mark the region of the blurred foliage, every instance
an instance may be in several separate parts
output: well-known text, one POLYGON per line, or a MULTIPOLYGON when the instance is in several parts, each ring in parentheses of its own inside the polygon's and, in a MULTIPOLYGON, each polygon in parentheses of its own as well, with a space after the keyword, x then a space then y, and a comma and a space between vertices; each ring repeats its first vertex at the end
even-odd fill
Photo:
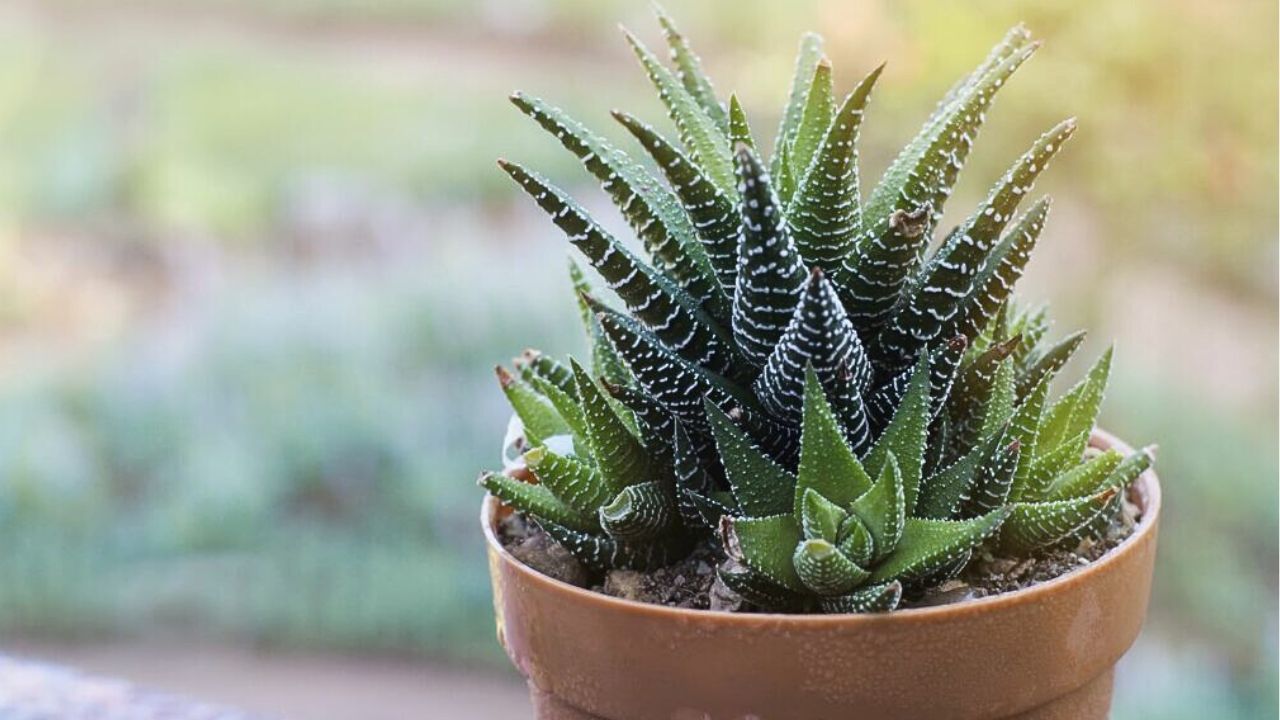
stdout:
MULTIPOLYGON (((0 331, 59 331, 76 297, 94 309, 126 306, 125 331, 102 348, 7 344, 0 399, 0 633, 77 636, 199 629, 245 640, 296 647, 386 650, 499 663, 477 530, 475 472, 495 462, 506 412, 488 370, 530 342, 555 353, 579 350, 571 298, 558 278, 565 246, 491 164, 504 153, 572 183, 587 178, 504 99, 516 87, 546 96, 620 139, 599 107, 622 106, 652 121, 663 114, 612 24, 620 19, 650 40, 658 36, 644 3, 573 0, 174 0, 165 3, 19 0, 0 9, 0 331), (71 271, 46 277, 30 258, 51 251, 71 271)), ((1000 99, 953 205, 967 208, 1025 144, 1065 115, 1080 115, 1081 131, 1041 187, 1057 196, 1066 254, 1053 270, 1089 282, 1056 301, 1062 318, 1108 312, 1129 274, 1157 264, 1184 287, 1226 295, 1270 335, 1242 337, 1218 353, 1273 356, 1276 282, 1276 5, 1260 0, 896 2, 669 2, 724 91, 739 90, 759 134, 770 136, 801 30, 825 33, 842 91, 881 59, 890 61, 863 135, 866 164, 882 168, 945 90, 1013 21, 1024 20, 1048 43, 1000 99)), ((1276 692, 1276 425, 1273 377, 1244 406, 1210 394, 1212 366, 1179 377, 1175 363, 1127 366, 1123 344, 1103 423, 1135 442, 1158 441, 1167 503, 1149 629, 1121 669, 1116 718, 1274 717, 1276 692)), ((1209 311, 1175 330, 1219 320, 1209 311)))

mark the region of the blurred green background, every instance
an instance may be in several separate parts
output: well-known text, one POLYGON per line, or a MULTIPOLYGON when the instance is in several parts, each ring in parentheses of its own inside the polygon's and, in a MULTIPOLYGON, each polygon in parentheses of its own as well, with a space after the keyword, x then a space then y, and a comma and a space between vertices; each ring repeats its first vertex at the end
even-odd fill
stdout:
MULTIPOLYGON (((505 101, 514 88, 546 96, 617 139, 606 110, 620 105, 656 122, 666 118, 613 24, 621 20, 653 44, 661 41, 646 4, 595 0, 171 0, 162 3, 16 0, 0 6, 0 639, 73 660, 76 647, 138 648, 157 666, 176 661, 190 642, 262 649, 266 657, 329 654, 345 659, 351 683, 388 655, 427 671, 451 665, 516 697, 521 691, 494 640, 474 475, 497 464, 506 411, 490 369, 530 344, 556 354, 581 350, 563 267, 567 244, 492 165, 502 155, 539 167, 615 224, 602 195, 568 156, 505 101)), ((995 0, 979 3, 872 0, 668 2, 723 92, 735 90, 766 137, 784 98, 798 35, 809 28, 824 33, 842 93, 880 60, 889 61, 862 133, 864 174, 878 173, 955 78, 977 63, 1008 26, 1023 19, 1047 44, 998 99, 950 208, 962 215, 1033 138, 1062 117, 1079 115, 1082 130, 1038 188, 1055 196, 1055 212, 1021 289, 1024 299, 1053 301, 1058 333, 1089 326, 1094 353, 1113 337, 1119 352, 1104 424, 1133 443, 1157 442, 1167 504, 1148 630, 1120 667, 1115 718, 1275 718, 1277 689, 1277 140, 1276 3, 1263 0, 995 0)))

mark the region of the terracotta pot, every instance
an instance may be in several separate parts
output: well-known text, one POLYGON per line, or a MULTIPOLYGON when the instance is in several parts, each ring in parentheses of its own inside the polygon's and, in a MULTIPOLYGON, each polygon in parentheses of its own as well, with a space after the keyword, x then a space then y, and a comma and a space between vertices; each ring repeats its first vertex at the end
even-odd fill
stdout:
MULTIPOLYGON (((529 683, 537 718, 633 720, 773 719, 998 718, 1083 720, 1108 717, 1114 665, 1136 639, 1146 612, 1156 547, 1161 488, 1155 473, 1148 471, 1134 485, 1143 516, 1133 535, 1094 563, 1055 579, 1023 590, 956 604, 873 615, 795 615, 730 613, 670 608, 612 598, 562 583, 532 570, 503 550, 493 531, 499 507, 492 497, 485 500, 482 519, 486 535, 499 641, 529 683)), ((1093 444, 1129 452, 1129 448, 1102 431, 1094 433, 1093 444)))

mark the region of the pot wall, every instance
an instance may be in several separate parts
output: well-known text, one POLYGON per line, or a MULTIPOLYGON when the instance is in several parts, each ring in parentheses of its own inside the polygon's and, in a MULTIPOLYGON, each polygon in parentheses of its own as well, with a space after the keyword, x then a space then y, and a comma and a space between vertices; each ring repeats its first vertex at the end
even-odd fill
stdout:
MULTIPOLYGON (((1110 704, 1113 665, 1135 640, 1145 615, 1155 555, 1160 497, 1159 479, 1149 470, 1135 483, 1144 515, 1133 535, 1096 562, 1069 574, 1024 590, 948 606, 901 610, 881 615, 796 615, 725 613, 654 606, 600 595, 545 577, 506 554, 492 532, 497 503, 488 497, 483 511, 499 638, 518 670, 528 678, 539 717, 623 720, 744 718, 798 720, 810 718, 1105 718, 1110 704)), ((1127 446, 1098 431, 1093 444, 1128 451, 1127 446)))

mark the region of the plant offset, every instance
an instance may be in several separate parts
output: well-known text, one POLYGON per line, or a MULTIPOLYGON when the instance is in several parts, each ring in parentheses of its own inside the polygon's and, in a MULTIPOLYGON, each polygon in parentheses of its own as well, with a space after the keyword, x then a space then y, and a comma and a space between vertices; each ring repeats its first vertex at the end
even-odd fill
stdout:
POLYGON ((669 69, 632 35, 627 37, 671 117, 678 143, 626 112, 612 113, 658 169, 656 173, 542 99, 516 94, 513 103, 562 143, 602 185, 635 232, 646 258, 610 234, 567 194, 514 161, 499 164, 551 218, 617 297, 614 303, 596 294, 576 264, 570 268, 593 351, 589 368, 530 351, 497 377, 522 426, 509 452, 511 472, 483 474, 481 485, 532 520, 591 571, 658 569, 709 543, 722 553, 718 579, 752 605, 769 611, 882 612, 962 572, 980 546, 1018 559, 1102 537, 1122 506, 1125 488, 1152 463, 1149 450, 1128 456, 1088 447, 1112 362, 1110 350, 1062 397, 1050 399, 1049 385, 1083 340, 1081 333, 1050 343, 1045 311, 1019 309, 1010 295, 1045 225, 1048 197, 1017 211, 1039 175, 1076 129, 1068 119, 1035 140, 967 219, 929 251, 942 210, 996 92, 1038 46, 1021 26, 1010 31, 978 68, 958 82, 864 198, 860 185, 857 135, 881 68, 873 69, 840 101, 818 36, 803 38, 790 94, 767 162, 735 95, 722 103, 672 20, 659 13, 675 69, 669 69))

